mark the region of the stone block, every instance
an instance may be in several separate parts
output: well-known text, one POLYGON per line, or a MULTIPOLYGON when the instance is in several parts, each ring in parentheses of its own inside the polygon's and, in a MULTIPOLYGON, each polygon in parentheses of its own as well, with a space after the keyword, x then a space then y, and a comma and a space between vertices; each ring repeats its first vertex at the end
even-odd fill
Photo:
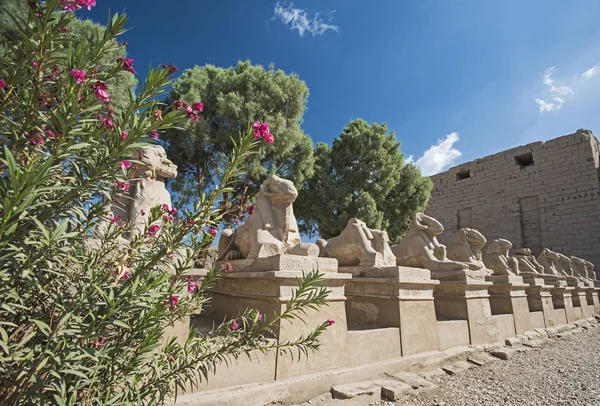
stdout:
POLYGON ((403 398, 409 395, 413 390, 411 386, 407 384, 393 380, 383 380, 381 381, 377 381, 377 384, 381 386, 381 397, 390 401, 395 401, 403 398))
POLYGON ((230 263, 233 269, 232 272, 256 272, 279 271, 303 271, 305 272, 316 271, 324 273, 333 273, 338 272, 338 263, 336 259, 330 258, 324 258, 285 254, 281 254, 263 258, 254 258, 226 261, 219 261, 214 265, 219 268, 226 263, 230 263))
POLYGON ((542 338, 547 338, 550 336, 545 328, 536 328, 535 331, 540 334, 542 338))
POLYGON ((356 397, 365 395, 370 396, 378 394, 381 395, 381 388, 378 384, 373 381, 366 381, 362 382, 345 384, 336 385, 331 388, 331 393, 334 399, 351 399, 356 397))
POLYGON ((435 384, 423 378, 417 374, 401 371, 403 372, 398 372, 391 375, 392 378, 403 383, 407 384, 415 390, 424 389, 432 389, 436 387, 435 384))
POLYGON ((449 375, 455 375, 468 369, 472 367, 471 366, 467 361, 460 361, 449 365, 443 366, 442 365, 442 370, 443 370, 449 375))
POLYGON ((513 358, 516 353, 517 352, 513 349, 504 348, 491 352, 491 355, 495 357, 503 360, 507 360, 513 358))
POLYGON ((543 347, 544 343, 544 341, 540 339, 534 339, 536 340, 531 340, 523 343, 524 346, 532 348, 539 348, 543 347))
POLYGON ((508 346, 515 346, 521 344, 521 340, 517 337, 510 337, 505 339, 505 344, 508 346))

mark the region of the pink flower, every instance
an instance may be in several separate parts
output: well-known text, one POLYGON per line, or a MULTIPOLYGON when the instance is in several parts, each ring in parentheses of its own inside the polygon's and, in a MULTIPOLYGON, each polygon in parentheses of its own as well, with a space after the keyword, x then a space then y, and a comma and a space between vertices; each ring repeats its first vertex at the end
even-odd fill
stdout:
POLYGON ((54 139, 56 137, 54 133, 50 130, 48 130, 47 129, 46 134, 49 138, 54 139))
POLYGON ((177 360, 177 356, 176 355, 172 355, 168 357, 170 363, 171 362, 175 362, 177 360))
POLYGON ((33 67, 37 69, 39 66, 39 62, 35 61, 34 63, 33 61, 33 67))
POLYGON ((194 293, 197 287, 197 283, 193 281, 189 281, 187 289, 188 293, 194 293))
POLYGON ((174 216, 170 215, 164 215, 163 218, 163 220, 169 222, 174 220, 174 216))
POLYGON ((135 71, 133 67, 133 59, 131 58, 123 58, 121 57, 117 59, 117 62, 122 64, 124 70, 128 71, 133 74, 135 73, 135 71))
POLYGON ((86 72, 81 70, 74 69, 69 72, 69 75, 76 78, 77 79, 77 83, 79 84, 83 83, 86 77, 86 72))
POLYGON ((185 110, 187 114, 192 114, 193 112, 193 110, 191 106, 187 105, 185 105, 185 110))
POLYGON ((118 279, 123 280, 129 277, 130 276, 130 272, 126 271, 120 276, 120 278, 118 279))
POLYGON ((239 329, 240 325, 236 322, 234 321, 231 325, 230 327, 232 331, 236 331, 235 330, 239 329))
POLYGON ((106 129, 112 129, 114 128, 114 124, 111 120, 111 119, 107 117, 104 117, 100 119, 103 121, 103 124, 106 129))
POLYGON ((258 319, 260 321, 262 321, 264 317, 264 315, 262 313, 258 312, 257 320, 258 319))
POLYGON ((164 64, 162 66, 163 69, 167 69, 168 71, 168 75, 170 76, 179 70, 178 69, 175 65, 174 65, 171 63, 170 62, 168 66, 164 64))
POLYGON ((98 100, 100 100, 104 102, 109 102, 110 100, 110 96, 107 91, 108 87, 105 82, 100 81, 98 80, 95 84, 91 85, 94 90, 95 96, 96 96, 98 100))
POLYGON ((325 322, 327 322, 329 326, 330 326, 336 323, 334 322, 336 321, 329 319, 325 322))
POLYGON ((270 144, 274 142, 274 136, 272 134, 268 133, 269 134, 266 134, 264 138, 266 143, 270 144))
POLYGON ((110 214, 110 222, 114 224, 116 223, 117 224, 121 222, 122 221, 122 217, 120 216, 115 216, 112 214, 110 214))
POLYGON ((29 143, 32 145, 41 145, 45 144, 46 141, 42 135, 42 134, 38 132, 39 133, 34 133, 29 139, 29 143))
POLYGON ((252 126, 255 138, 258 139, 264 138, 266 142, 270 144, 274 142, 274 137, 273 135, 269 133, 269 124, 265 122, 263 123, 259 121, 255 121, 252 126))
POLYGON ((99 348, 103 346, 104 346, 105 342, 105 338, 103 336, 99 336, 92 344, 92 346, 95 348, 99 348))
POLYGON ((73 12, 81 9, 85 7, 89 10, 96 5, 96 0, 61 0, 60 3, 62 8, 69 12, 73 12))
POLYGON ((217 235, 217 231, 216 229, 211 227, 209 230, 209 232, 213 237, 217 235))
POLYGON ((158 109, 154 111, 154 116, 157 121, 162 121, 163 117, 162 119, 162 112, 158 109))
POLYGON ((160 228, 160 225, 151 225, 146 232, 147 237, 148 236, 152 236, 156 234, 160 228))
POLYGON ((129 190, 130 186, 130 182, 128 181, 123 182, 119 181, 117 181, 115 185, 116 185, 117 188, 126 192, 129 190))
POLYGON ((121 134, 122 141, 125 141, 128 136, 128 132, 122 131, 121 134))
POLYGON ((233 267, 230 262, 221 265, 221 270, 227 273, 233 272, 233 267))
POLYGON ((193 109, 201 113, 202 111, 203 113, 204 103, 200 101, 200 102, 193 103, 193 109))
POLYGON ((121 168, 128 169, 131 167, 131 162, 127 160, 123 160, 125 161, 121 161, 120 164, 121 168))
POLYGON ((172 310, 175 308, 179 301, 179 296, 174 295, 170 295, 169 299, 170 309, 172 310))
POLYGON ((177 99, 173 102, 173 108, 177 110, 180 110, 183 106, 183 102, 181 100, 177 99))
POLYGON ((0 80, 0 89, 4 90, 6 86, 6 82, 4 80, 0 80))
POLYGON ((158 139, 159 135, 160 134, 156 131, 152 131, 149 135, 150 135, 150 137, 154 139, 158 139))
POLYGON ((190 115, 189 117, 192 121, 194 124, 199 119, 199 115, 195 114, 190 115))
POLYGON ((248 212, 251 216, 254 213, 255 209, 255 205, 252 205, 248 207, 248 212))
POLYGON ((60 27, 56 30, 59 32, 64 33, 68 33, 69 31, 70 30, 66 27, 60 27))

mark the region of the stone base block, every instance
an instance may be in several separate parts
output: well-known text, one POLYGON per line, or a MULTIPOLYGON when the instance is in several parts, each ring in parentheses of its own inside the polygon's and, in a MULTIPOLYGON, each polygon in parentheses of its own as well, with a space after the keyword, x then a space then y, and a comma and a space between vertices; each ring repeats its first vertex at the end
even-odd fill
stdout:
POLYGON ((567 286, 572 287, 580 287, 580 288, 584 286, 583 282, 578 279, 578 278, 570 276, 567 276, 566 278, 567 286))
POLYGON ((594 288, 587 288, 586 290, 585 288, 586 296, 586 297, 588 305, 593 305, 594 310, 593 311, 593 315, 599 315, 600 313, 600 298, 598 294, 594 288))
POLYGON ((497 337, 498 341, 502 341, 509 337, 514 337, 516 334, 514 318, 512 314, 499 314, 491 316, 495 319, 497 331, 497 337))
POLYGON ((545 315, 543 311, 536 311, 534 312, 530 312, 530 324, 533 329, 540 328, 546 328, 545 315))
POLYGON ((324 273, 333 273, 338 272, 338 263, 336 259, 331 258, 311 257, 295 255, 283 254, 265 258, 244 259, 228 261, 219 261, 214 265, 219 268, 226 263, 231 264, 234 273, 239 272, 255 272, 278 271, 318 271, 324 273))
POLYGON ((557 324, 555 325, 562 325, 567 324, 567 318, 566 313, 564 308, 557 308, 559 309, 555 309, 555 319, 557 324))
POLYGON ((459 271, 431 271, 431 278, 442 281, 457 281, 461 282, 472 281, 485 281, 485 279, 488 274, 483 270, 474 271, 472 270, 461 270, 459 271))
MULTIPOLYGON (((335 321, 322 336, 320 353, 298 359, 298 353, 292 352, 293 356, 281 351, 276 354, 276 378, 282 378, 300 375, 311 372, 347 366, 349 362, 347 354, 347 330, 344 289, 344 285, 351 275, 339 273, 324 273, 321 285, 330 291, 326 300, 328 305, 301 316, 302 320, 285 320, 274 331, 275 338, 280 342, 295 340, 311 331, 317 326, 329 319, 335 321)), ((221 320, 234 317, 248 308, 257 309, 268 317, 274 313, 281 314, 286 308, 286 302, 297 288, 302 271, 263 271, 261 272, 236 272, 223 274, 211 290, 214 319, 221 320)))
POLYGON ((382 361, 401 356, 400 331, 396 326, 389 328, 377 328, 366 330, 356 330, 348 331, 348 354, 351 366, 359 366, 374 362, 382 361))
POLYGON ((488 290, 492 283, 483 281, 441 281, 440 285, 436 286, 434 290, 435 305, 436 315, 438 320, 467 320, 469 325, 470 343, 474 345, 479 344, 498 342, 498 330, 496 326, 496 321, 492 316, 488 290))
POLYGON ((383 268, 353 266, 351 267, 339 267, 338 272, 351 274, 355 277, 370 278, 400 278, 404 280, 431 280, 431 275, 430 271, 426 269, 400 266, 387 267, 383 268))
POLYGON ((551 291, 552 296, 553 300, 553 305, 555 309, 563 309, 565 313, 566 321, 568 324, 576 320, 573 308, 572 293, 575 288, 569 287, 554 287, 551 291))
POLYGON ((544 280, 547 285, 549 285, 557 287, 565 287, 568 285, 564 276, 551 275, 547 274, 540 274, 540 275, 544 280))
POLYGON ((438 321, 437 323, 440 345, 440 350, 444 351, 447 349, 462 346, 467 346, 470 342, 468 320, 447 320, 445 321, 438 321))
POLYGON ((416 279, 395 276, 395 278, 369 278, 355 277, 346 283, 345 294, 347 298, 346 305, 346 312, 350 329, 355 330, 377 327, 399 327, 402 356, 439 349, 433 293, 434 287, 438 285, 438 281, 416 279))
POLYGON ((493 275, 485 279, 493 283, 489 289, 491 310, 493 315, 512 315, 516 334, 520 334, 531 329, 531 324, 528 300, 526 290, 530 285, 523 283, 523 277, 515 275, 501 275, 497 276, 493 275))

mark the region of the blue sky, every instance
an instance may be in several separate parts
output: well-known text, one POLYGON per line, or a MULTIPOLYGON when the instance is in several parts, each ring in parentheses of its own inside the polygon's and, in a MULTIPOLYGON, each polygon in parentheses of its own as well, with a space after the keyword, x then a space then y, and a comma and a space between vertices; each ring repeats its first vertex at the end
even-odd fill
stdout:
POLYGON ((362 118, 370 122, 386 122, 402 143, 401 152, 412 157, 427 175, 519 144, 554 138, 584 128, 600 132, 600 0, 394 0, 386 1, 328 0, 299 0, 292 2, 261 0, 186 1, 168 2, 153 0, 98 0, 92 12, 82 11, 81 16, 105 23, 108 11, 127 11, 130 30, 123 38, 129 42, 129 54, 142 75, 147 64, 174 63, 181 70, 208 63, 226 67, 245 60, 295 73, 308 84, 310 94, 302 128, 316 141, 331 143, 351 119, 362 118))

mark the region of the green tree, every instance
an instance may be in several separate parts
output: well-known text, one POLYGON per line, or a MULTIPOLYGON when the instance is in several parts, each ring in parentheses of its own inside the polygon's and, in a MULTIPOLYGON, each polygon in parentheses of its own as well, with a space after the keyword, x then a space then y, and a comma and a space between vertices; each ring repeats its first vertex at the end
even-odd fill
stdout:
MULTIPOLYGON (((23 39, 18 35, 17 26, 22 26, 27 20, 28 9, 26 0, 0 0, 0 49, 10 44, 17 44, 23 39)), ((92 47, 100 41, 104 32, 104 26, 89 20, 84 20, 74 17, 66 26, 70 33, 64 33, 71 36, 73 46, 77 46, 81 40, 87 46, 92 47)), ((130 102, 130 94, 135 88, 136 83, 134 75, 127 71, 121 70, 111 77, 107 82, 111 89, 112 107, 117 111, 121 111, 130 102)), ((115 43, 115 46, 111 46, 101 57, 96 66, 97 72, 105 72, 119 58, 127 56, 126 47, 122 44, 115 43)), ((64 70, 65 66, 60 66, 64 70)))
POLYGON ((369 227, 387 230, 391 241, 398 242, 408 230, 412 214, 424 209, 429 198, 432 185, 430 179, 422 176, 418 168, 411 164, 404 164, 394 132, 389 133, 386 124, 369 124, 363 120, 353 120, 345 128, 341 135, 333 141, 332 148, 323 143, 318 143, 315 152, 316 161, 314 175, 303 183, 295 208, 302 232, 312 236, 319 234, 323 238, 330 238, 341 233, 350 218, 357 217, 366 222, 369 227))
MULTIPOLYGON (((222 68, 208 65, 187 70, 176 82, 172 89, 168 104, 178 99, 191 104, 200 100, 205 103, 204 112, 196 123, 190 123, 185 128, 168 131, 164 138, 168 154, 178 167, 179 176, 170 186, 178 195, 177 201, 180 205, 187 203, 213 187, 214 179, 221 172, 221 156, 231 148, 231 137, 236 135, 252 120, 268 121, 276 142, 263 146, 259 154, 255 155, 249 164, 247 183, 237 191, 254 192, 269 174, 278 174, 299 184, 312 174, 314 161, 312 140, 300 127, 309 89, 295 74, 288 75, 272 66, 266 70, 261 66, 255 66, 248 62, 240 62, 236 67, 222 68)), ((241 207, 246 202, 242 193, 238 193, 232 207, 241 207)))

